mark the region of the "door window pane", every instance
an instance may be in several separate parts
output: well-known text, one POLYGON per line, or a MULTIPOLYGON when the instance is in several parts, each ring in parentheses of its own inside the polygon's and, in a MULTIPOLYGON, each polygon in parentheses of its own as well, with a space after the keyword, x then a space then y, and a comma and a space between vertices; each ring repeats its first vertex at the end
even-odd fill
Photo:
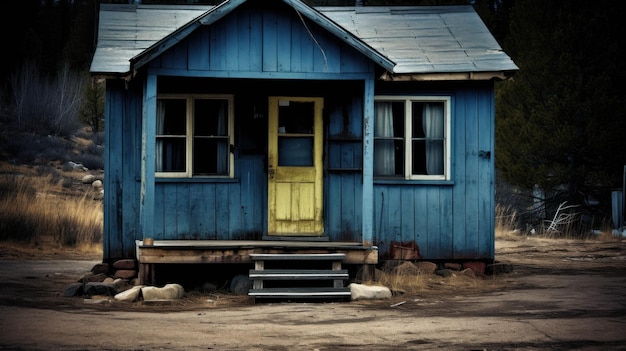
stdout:
POLYGON ((280 101, 279 104, 279 120, 278 118, 279 133, 298 134, 313 134, 314 126, 314 102, 308 102, 280 101))
POLYGON ((313 137, 283 137, 279 136, 278 141, 278 166, 313 166, 313 156, 314 152, 313 147, 313 137))

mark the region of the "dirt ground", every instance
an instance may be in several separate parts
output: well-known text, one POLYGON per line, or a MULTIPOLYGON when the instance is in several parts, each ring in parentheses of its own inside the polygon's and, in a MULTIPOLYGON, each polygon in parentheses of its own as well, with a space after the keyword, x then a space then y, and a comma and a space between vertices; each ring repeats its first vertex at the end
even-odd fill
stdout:
POLYGON ((395 296, 387 300, 339 302, 252 303, 247 297, 218 294, 189 293, 185 298, 173 304, 151 305, 140 303, 119 303, 96 305, 79 297, 62 297, 63 288, 100 261, 93 255, 71 255, 61 252, 43 255, 43 251, 28 256, 0 246, 0 350, 319 350, 626 350, 626 241, 584 241, 529 238, 520 240, 496 240, 496 260, 513 267, 513 272, 482 278, 433 276, 420 291, 395 296))

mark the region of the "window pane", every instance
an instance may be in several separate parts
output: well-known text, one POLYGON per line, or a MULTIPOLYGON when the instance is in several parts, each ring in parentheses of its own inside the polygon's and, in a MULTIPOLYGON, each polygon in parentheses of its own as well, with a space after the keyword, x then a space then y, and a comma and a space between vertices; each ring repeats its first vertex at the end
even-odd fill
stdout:
POLYGON ((182 99, 160 99, 157 104, 157 118, 156 135, 186 135, 186 100, 182 99))
POLYGON ((278 137, 278 166, 313 166, 313 137, 278 137))
POLYGON ((374 144, 374 176, 404 176, 404 151, 403 140, 375 139, 374 144))
POLYGON ((444 139, 445 127, 444 106, 443 102, 412 102, 412 174, 417 175, 443 175, 445 158, 444 151, 444 139))
POLYGON ((395 177, 404 175, 404 133, 405 123, 404 119, 405 115, 404 101, 386 102, 375 102, 374 149, 374 176, 391 176, 395 177))
POLYGON ((186 138, 157 138, 156 143, 156 172, 186 172, 186 138))
POLYGON ((199 136, 228 136, 228 100, 216 99, 196 99, 194 102, 194 135, 199 136))
POLYGON ((228 138, 194 138, 193 171, 194 175, 228 175, 229 171, 229 142, 228 138))
POLYGON ((309 102, 279 101, 279 133, 313 134, 314 124, 314 102, 309 102))

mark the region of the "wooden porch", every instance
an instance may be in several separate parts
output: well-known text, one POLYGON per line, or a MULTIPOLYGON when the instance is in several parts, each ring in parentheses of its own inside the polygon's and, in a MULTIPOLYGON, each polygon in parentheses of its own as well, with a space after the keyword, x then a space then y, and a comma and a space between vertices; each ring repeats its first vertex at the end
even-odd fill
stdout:
MULTIPOLYGON (((342 254, 344 257, 341 263, 347 265, 362 265, 366 268, 371 268, 378 263, 378 248, 374 246, 368 246, 361 243, 347 242, 268 240, 259 241, 237 240, 152 240, 136 240, 136 255, 139 265, 139 274, 140 284, 149 284, 155 281, 155 264, 249 264, 253 266, 255 262, 254 256, 259 254, 290 255, 342 254)), ((363 269, 364 273, 370 269, 363 269)))

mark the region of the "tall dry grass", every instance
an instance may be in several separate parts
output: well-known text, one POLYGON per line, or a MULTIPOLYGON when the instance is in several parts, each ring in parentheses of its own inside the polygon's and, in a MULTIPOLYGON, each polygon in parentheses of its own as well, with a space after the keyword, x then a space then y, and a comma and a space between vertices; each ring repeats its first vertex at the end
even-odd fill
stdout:
POLYGON ((101 242, 103 234, 103 210, 101 202, 93 200, 93 195, 88 193, 78 196, 61 195, 48 181, 41 181, 34 177, 11 175, 0 176, 0 240, 5 241, 37 245, 43 242, 49 243, 62 247, 91 247, 101 242))
POLYGON ((505 206, 497 203, 495 210, 495 235, 496 239, 512 240, 518 238, 519 229, 517 228, 518 222, 517 213, 512 206, 505 206))

